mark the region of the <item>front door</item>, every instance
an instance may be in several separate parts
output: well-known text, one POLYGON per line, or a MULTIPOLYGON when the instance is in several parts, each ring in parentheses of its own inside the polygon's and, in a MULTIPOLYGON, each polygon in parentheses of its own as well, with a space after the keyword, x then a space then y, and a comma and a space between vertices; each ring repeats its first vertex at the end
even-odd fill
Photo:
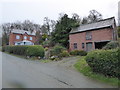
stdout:
POLYGON ((92 49, 92 42, 88 42, 87 44, 86 42, 86 51, 91 51, 92 49))

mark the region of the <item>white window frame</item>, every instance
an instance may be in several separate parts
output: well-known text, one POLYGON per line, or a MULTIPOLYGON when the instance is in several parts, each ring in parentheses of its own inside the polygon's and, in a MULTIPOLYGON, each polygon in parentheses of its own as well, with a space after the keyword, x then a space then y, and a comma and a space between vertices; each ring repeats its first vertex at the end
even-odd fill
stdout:
POLYGON ((30 37, 30 40, 33 40, 33 37, 30 37))
POLYGON ((28 39, 27 38, 27 36, 24 36, 24 40, 28 39))
POLYGON ((20 36, 18 35, 16 35, 16 39, 20 39, 20 36))

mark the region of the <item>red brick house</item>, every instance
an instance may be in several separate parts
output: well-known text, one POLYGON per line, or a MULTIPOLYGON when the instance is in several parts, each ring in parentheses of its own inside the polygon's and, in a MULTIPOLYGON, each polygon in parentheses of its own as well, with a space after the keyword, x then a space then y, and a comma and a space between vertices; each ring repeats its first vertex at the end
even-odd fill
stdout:
POLYGON ((30 33, 32 32, 23 30, 13 29, 10 34, 9 39, 9 45, 34 45, 34 44, 36 40, 36 33, 34 32, 30 33))
POLYGON ((118 36, 116 26, 115 18, 113 17, 105 19, 104 19, 97 22, 92 23, 83 25, 81 25, 77 28, 71 30, 69 37, 69 49, 70 51, 75 50, 81 50, 90 51, 96 49, 100 49, 110 41, 115 40, 117 40, 118 36))

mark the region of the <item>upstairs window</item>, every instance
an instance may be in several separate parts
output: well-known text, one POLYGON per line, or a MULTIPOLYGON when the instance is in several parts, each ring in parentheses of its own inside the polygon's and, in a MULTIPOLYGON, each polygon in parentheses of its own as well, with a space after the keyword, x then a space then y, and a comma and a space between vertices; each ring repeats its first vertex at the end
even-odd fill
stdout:
POLYGON ((30 37, 30 40, 32 40, 32 37, 30 37))
POLYGON ((24 36, 25 41, 27 38, 27 36, 24 36))
POLYGON ((77 49, 77 43, 74 43, 74 49, 77 49))
POLYGON ((20 39, 20 36, 18 35, 16 35, 16 39, 20 39))
POLYGON ((91 40, 92 38, 92 33, 93 32, 89 31, 87 32, 86 33, 86 40, 91 40))

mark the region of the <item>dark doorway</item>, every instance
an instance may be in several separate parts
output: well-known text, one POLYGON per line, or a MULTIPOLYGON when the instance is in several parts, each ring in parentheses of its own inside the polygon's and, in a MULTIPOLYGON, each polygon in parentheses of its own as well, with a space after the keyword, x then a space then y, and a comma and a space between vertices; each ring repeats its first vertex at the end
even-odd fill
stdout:
POLYGON ((104 42, 95 42, 95 49, 101 49, 110 41, 106 41, 104 42))

